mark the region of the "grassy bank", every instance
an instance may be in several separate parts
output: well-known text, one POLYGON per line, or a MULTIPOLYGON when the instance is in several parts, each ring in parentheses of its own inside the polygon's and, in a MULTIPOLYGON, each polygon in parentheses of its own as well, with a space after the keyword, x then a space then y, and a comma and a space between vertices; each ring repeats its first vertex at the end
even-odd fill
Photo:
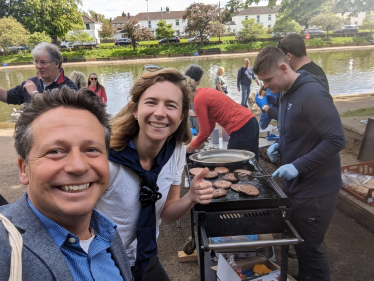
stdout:
POLYGON ((342 117, 346 117, 363 116, 374 115, 374 107, 369 107, 367 108, 363 108, 356 110, 348 111, 342 114, 339 115, 342 117))
MULTIPOLYGON (((130 46, 116 46, 112 43, 102 43, 99 48, 87 49, 67 49, 61 50, 62 56, 70 59, 79 57, 90 58, 126 57, 148 55, 186 54, 198 52, 201 48, 199 44, 170 44, 169 46, 166 44, 149 46, 141 44, 135 50, 130 46)), ((266 46, 274 46, 278 43, 275 41, 271 41, 247 43, 245 44, 238 41, 234 43, 227 41, 223 41, 222 44, 214 45, 205 45, 202 49, 218 48, 222 51, 244 50, 251 49, 260 49, 266 46)), ((307 46, 319 46, 327 44, 342 44, 363 42, 367 39, 359 37, 336 37, 329 40, 324 40, 320 38, 311 39, 307 42, 307 46)), ((17 54, 13 54, 6 57, 4 56, 0 56, 0 63, 25 62, 31 62, 33 59, 31 54, 21 51, 17 54)), ((225 37, 225 39, 230 38, 231 41, 232 37, 225 37)), ((152 44, 153 40, 148 44, 152 44)))

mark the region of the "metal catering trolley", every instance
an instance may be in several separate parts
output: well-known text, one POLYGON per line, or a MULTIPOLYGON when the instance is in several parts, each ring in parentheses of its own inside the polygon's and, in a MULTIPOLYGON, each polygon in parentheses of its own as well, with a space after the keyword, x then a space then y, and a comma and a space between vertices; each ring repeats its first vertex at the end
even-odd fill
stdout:
MULTIPOLYGON (((290 209, 290 201, 272 178, 256 179, 249 182, 239 180, 239 184, 250 184, 256 186, 261 193, 254 197, 228 189, 226 196, 212 199, 211 203, 207 205, 196 204, 191 213, 192 240, 186 244, 184 251, 189 254, 193 252, 195 244, 198 252, 198 259, 200 271, 200 281, 211 281, 216 280, 216 272, 210 268, 214 265, 209 251, 214 250, 234 251, 240 249, 259 247, 281 246, 281 281, 287 281, 288 257, 289 245, 301 243, 302 239, 289 221, 290 209), (215 244, 209 243, 209 237, 215 237, 258 234, 267 234, 270 233, 281 233, 281 239, 215 244), (195 237, 195 230, 198 236, 195 237)), ((253 152, 237 150, 213 150, 187 156, 186 168, 190 184, 193 177, 188 170, 194 167, 219 166, 225 166, 232 172, 237 169, 248 169, 255 175, 268 175, 254 157, 253 152)), ((224 175, 219 175, 216 179, 210 180, 212 182, 224 179, 224 175)))

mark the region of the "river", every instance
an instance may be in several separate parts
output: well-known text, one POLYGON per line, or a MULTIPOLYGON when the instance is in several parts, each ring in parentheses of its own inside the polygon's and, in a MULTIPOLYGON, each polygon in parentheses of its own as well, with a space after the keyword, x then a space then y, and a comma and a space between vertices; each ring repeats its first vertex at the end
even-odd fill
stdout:
MULTIPOLYGON (((308 55, 312 60, 323 68, 328 78, 330 87, 330 91, 332 95, 343 94, 368 93, 374 92, 374 50, 352 50, 348 51, 312 53, 308 55)), ((131 65, 127 64, 109 65, 96 65, 68 66, 64 67, 65 75, 68 77, 73 70, 81 71, 88 76, 92 71, 98 75, 100 83, 105 87, 108 97, 108 112, 115 115, 128 101, 128 96, 135 79, 141 75, 143 68, 143 63, 136 62, 131 65)), ((202 80, 201 87, 214 87, 214 81, 218 67, 222 66, 226 69, 223 78, 227 81, 229 96, 239 103, 241 99, 241 94, 237 91, 236 84, 236 79, 238 70, 242 65, 245 55, 242 57, 227 57, 187 60, 164 61, 150 60, 150 63, 158 64, 163 67, 173 67, 183 72, 190 64, 198 64, 204 69, 205 73, 202 80)), ((16 69, 8 70, 0 68, 0 87, 9 89, 17 85, 36 74, 36 69, 16 69)), ((18 106, 8 105, 0 102, 0 122, 4 122, 10 120, 10 113, 18 106)), ((253 82, 251 93, 258 89, 257 84, 253 82)), ((253 65, 255 58, 250 56, 251 65, 253 65)))

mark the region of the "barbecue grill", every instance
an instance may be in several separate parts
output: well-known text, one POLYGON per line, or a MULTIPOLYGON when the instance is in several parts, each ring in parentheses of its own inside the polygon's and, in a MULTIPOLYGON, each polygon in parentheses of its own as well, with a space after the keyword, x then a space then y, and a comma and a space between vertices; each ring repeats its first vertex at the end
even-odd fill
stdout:
MULTIPOLYGON (((282 246, 281 255, 281 281, 287 281, 288 255, 288 249, 290 244, 295 244, 303 242, 301 238, 293 227, 289 221, 290 205, 290 201, 284 193, 274 181, 272 178, 262 178, 249 181, 237 181, 241 184, 250 184, 255 186, 259 189, 260 194, 254 197, 228 189, 226 196, 212 199, 211 203, 207 205, 196 204, 191 212, 192 228, 192 237, 195 237, 194 232, 195 226, 197 231, 196 245, 198 252, 198 258, 200 270, 200 281, 211 281, 216 280, 216 272, 210 268, 214 265, 210 253, 211 250, 220 250, 231 251, 280 245, 282 246), (280 233, 282 238, 280 239, 245 242, 213 244, 209 243, 209 237, 215 237, 258 234, 266 234, 269 233, 280 233)), ((219 166, 225 166, 232 172, 237 169, 246 169, 251 171, 255 175, 266 175, 266 172, 254 157, 245 163, 231 166, 222 164, 219 166)), ((189 181, 191 182, 194 177, 188 173, 190 168, 197 167, 204 167, 204 164, 192 161, 187 157, 186 167, 189 181)), ((212 183, 219 180, 224 180, 224 175, 219 175, 218 178, 210 180, 212 183)))

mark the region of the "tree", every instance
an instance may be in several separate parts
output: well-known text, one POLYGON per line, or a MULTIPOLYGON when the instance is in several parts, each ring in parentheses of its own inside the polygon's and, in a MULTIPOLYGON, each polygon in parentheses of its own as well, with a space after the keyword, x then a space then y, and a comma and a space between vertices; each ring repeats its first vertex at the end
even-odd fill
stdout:
POLYGON ((72 30, 74 24, 83 24, 82 16, 77 7, 82 4, 81 0, 29 0, 27 3, 27 14, 24 15, 23 19, 23 23, 26 29, 33 33, 36 32, 41 32, 45 31, 53 40, 53 44, 57 44, 57 37, 64 37, 68 31, 72 30))
POLYGON ((245 9, 245 3, 243 3, 243 0, 229 0, 226 4, 226 8, 227 6, 230 10, 230 12, 231 16, 244 9, 245 9))
POLYGON ((0 19, 0 46, 4 47, 4 52, 6 56, 8 55, 9 51, 7 47, 9 45, 14 45, 18 46, 23 45, 27 45, 28 37, 29 32, 24 28, 22 24, 12 17, 6 18, 8 17, 4 17, 0 19))
POLYGON ((220 40, 221 42, 220 37, 225 35, 226 30, 226 26, 223 24, 217 21, 218 22, 211 22, 210 27, 211 34, 212 34, 219 37, 219 42, 220 40))
POLYGON ((359 27, 362 29, 370 29, 370 36, 372 36, 372 31, 374 28, 374 15, 370 14, 367 14, 364 19, 361 26, 359 27))
POLYGON ((33 47, 42 42, 46 42, 51 43, 52 40, 51 39, 48 35, 47 36, 44 30, 42 33, 38 32, 34 32, 34 33, 29 35, 28 38, 28 44, 33 47))
POLYGON ((281 18, 283 17, 278 17, 273 28, 273 32, 274 36, 281 37, 283 37, 287 35, 292 33, 296 33, 299 34, 302 30, 302 29, 299 23, 298 23, 294 20, 290 20, 286 21, 281 18))
POLYGON ((157 27, 155 31, 156 33, 156 37, 157 39, 161 39, 166 38, 168 45, 169 43, 169 39, 171 39, 174 35, 175 31, 176 30, 172 29, 172 24, 167 24, 165 20, 160 20, 157 24, 158 27, 157 27))
POLYGON ((183 31, 186 33, 196 33, 200 38, 200 43, 202 48, 204 40, 203 34, 211 34, 211 29, 210 22, 218 20, 219 14, 219 9, 217 5, 206 4, 200 3, 194 3, 187 7, 186 11, 183 15, 183 21, 187 20, 187 24, 183 31))
MULTIPOLYGON (((296 0, 282 0, 282 6, 279 12, 283 17, 282 18, 283 21, 294 20, 301 25, 307 26, 310 19, 317 14, 325 10, 326 8, 325 6, 336 0, 302 0, 304 1, 296 0)), ((257 4, 262 0, 246 0, 246 6, 249 6, 253 4, 257 4)), ((272 8, 276 6, 276 0, 269 0, 268 5, 269 8, 272 8)))
POLYGON ((86 43, 89 43, 93 41, 94 39, 94 37, 92 37, 86 32, 81 29, 77 30, 75 30, 69 33, 66 39, 67 41, 71 42, 78 43, 83 46, 85 42, 86 43))
POLYGON ((110 24, 108 23, 104 23, 99 31, 99 35, 100 37, 105 39, 108 38, 112 38, 114 36, 114 32, 110 24))
POLYGON ((266 31, 264 28, 263 24, 256 23, 255 20, 256 19, 250 18, 252 19, 243 20, 242 23, 243 27, 242 28, 239 32, 240 38, 249 39, 250 41, 254 41, 255 40, 266 33, 266 31))
POLYGON ((330 38, 328 33, 329 31, 339 27, 343 24, 344 20, 342 17, 331 12, 327 12, 329 13, 321 13, 313 17, 309 22, 310 25, 313 25, 321 27, 326 31, 326 38, 330 38))
POLYGON ((144 40, 148 40, 152 37, 152 33, 148 28, 140 26, 140 25, 137 20, 133 19, 131 19, 125 23, 123 29, 127 32, 128 36, 132 41, 132 45, 135 52, 136 46, 136 42, 144 40))
POLYGON ((374 9, 374 0, 337 0, 339 1, 334 1, 336 2, 335 11, 341 12, 345 12, 350 11, 352 15, 353 14, 359 12, 364 12, 373 11, 374 9))
POLYGON ((84 15, 90 17, 92 19, 96 20, 96 14, 98 17, 99 22, 105 23, 109 23, 111 21, 107 18, 106 18, 104 14, 102 14, 98 13, 93 10, 88 10, 88 12, 84 11, 82 11, 82 15, 84 15))

